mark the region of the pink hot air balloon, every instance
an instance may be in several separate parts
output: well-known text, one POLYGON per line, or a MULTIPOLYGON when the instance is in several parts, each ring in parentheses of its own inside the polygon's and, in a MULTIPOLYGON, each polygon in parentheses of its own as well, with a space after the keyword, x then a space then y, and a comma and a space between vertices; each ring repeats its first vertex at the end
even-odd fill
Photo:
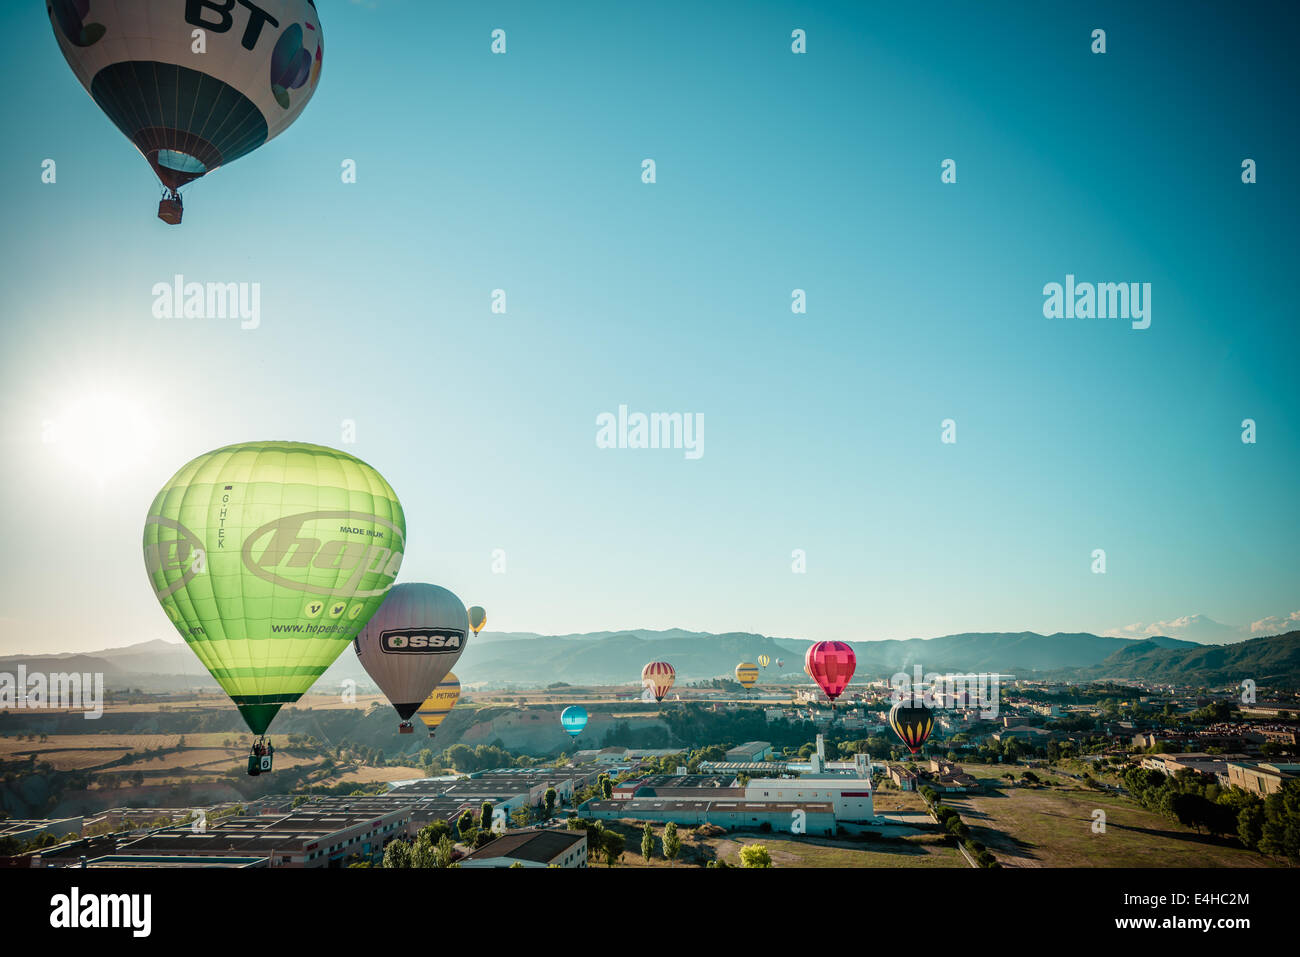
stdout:
POLYGON ((808 648, 805 657, 805 669, 832 702, 844 692, 856 669, 856 656, 849 644, 838 641, 822 641, 813 644, 808 648))

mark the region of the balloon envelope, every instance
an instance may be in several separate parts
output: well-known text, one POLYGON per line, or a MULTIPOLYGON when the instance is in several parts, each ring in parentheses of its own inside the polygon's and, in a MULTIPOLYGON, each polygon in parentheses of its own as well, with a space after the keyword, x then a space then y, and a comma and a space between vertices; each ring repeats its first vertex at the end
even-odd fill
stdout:
POLYGON ((734 673, 737 681, 747 690, 753 687, 759 676, 759 672, 758 668, 754 663, 748 662, 742 662, 735 667, 734 673))
POLYGON ((460 683, 454 673, 449 672, 419 708, 417 714, 429 730, 429 736, 433 737, 437 728, 451 712, 460 696, 461 688, 460 683))
POLYGON ((663 697, 672 686, 675 680, 675 670, 671 664, 661 661, 651 662, 644 666, 642 673, 642 684, 652 690, 656 701, 662 701, 663 697))
POLYGON ((271 441, 230 446, 202 455, 181 468, 157 494, 144 524, 143 547, 146 570, 157 599, 187 644, 236 704, 252 732, 261 736, 282 705, 297 700, 341 653, 381 605, 399 570, 405 545, 405 521, 399 499, 378 471, 351 455, 323 446, 271 441))
POLYGON ((454 665, 464 650, 469 634, 468 615, 459 598, 446 588, 429 583, 401 583, 392 588, 377 611, 357 636, 354 646, 358 659, 404 721, 409 720, 454 665))
POLYGON ((856 656, 851 647, 844 642, 834 641, 821 641, 810 646, 805 655, 805 670, 821 688, 828 698, 833 701, 843 693, 854 673, 856 666, 856 656))
POLYGON ((582 706, 574 705, 564 709, 560 717, 561 723, 564 729, 568 734, 576 739, 588 722, 588 713, 582 706))
POLYGON ((895 703, 889 714, 889 724, 911 753, 915 754, 930 735, 934 725, 932 709, 915 704, 909 699, 895 703))
POLYGON ((475 605, 469 608, 468 613, 470 626, 476 636, 486 624, 486 614, 484 609, 480 606, 475 605))
POLYGON ((181 2, 177 0, 132 0, 123 3, 93 0, 48 0, 47 8, 58 45, 77 78, 102 111, 138 149, 164 184, 174 190, 251 152, 281 133, 298 117, 318 86, 323 60, 323 33, 313 0, 259 0, 255 3, 181 2), (196 52, 195 32, 201 32, 204 49, 196 52))

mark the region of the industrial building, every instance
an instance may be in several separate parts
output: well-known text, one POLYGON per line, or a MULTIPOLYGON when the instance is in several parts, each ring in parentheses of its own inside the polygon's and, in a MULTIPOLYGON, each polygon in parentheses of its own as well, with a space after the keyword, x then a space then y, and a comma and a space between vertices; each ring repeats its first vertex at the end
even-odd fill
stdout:
POLYGON ((1266 796, 1280 791, 1284 783, 1300 775, 1300 764, 1292 762, 1263 762, 1255 763, 1229 762, 1227 766, 1228 783, 1262 796, 1266 796))
POLYGON ((764 778, 752 779, 744 787, 747 802, 766 802, 827 803, 832 807, 835 820, 849 822, 867 822, 874 818, 872 785, 869 779, 821 776, 802 776, 798 778, 764 778))
POLYGON ((710 823, 728 829, 759 829, 766 825, 774 831, 790 832, 796 819, 802 829, 801 833, 831 835, 835 833, 836 821, 833 805, 828 802, 749 801, 733 798, 723 800, 636 798, 629 800, 588 801, 579 810, 580 816, 602 820, 630 819, 658 823, 674 822, 679 825, 692 827, 710 823))
POLYGON ((283 817, 237 817, 222 819, 200 830, 188 825, 160 829, 142 837, 119 843, 115 855, 132 857, 231 858, 267 858, 270 867, 306 868, 340 866, 345 859, 354 855, 367 856, 380 850, 387 841, 408 831, 410 807, 400 806, 378 814, 361 814, 353 812, 318 811, 308 804, 283 817))
POLYGON ((761 762, 774 753, 770 742, 760 741, 750 741, 727 750, 724 757, 727 762, 761 762))
POLYGON ((528 828, 506 832, 485 846, 475 850, 460 860, 459 865, 464 868, 501 867, 521 866, 527 868, 545 868, 553 866, 565 868, 581 868, 587 866, 587 839, 585 831, 528 828))
POLYGON ((58 819, 40 819, 28 820, 24 819, 0 820, 0 839, 11 839, 21 844, 26 844, 45 835, 51 835, 57 838, 80 834, 84 825, 84 817, 70 817, 58 819))

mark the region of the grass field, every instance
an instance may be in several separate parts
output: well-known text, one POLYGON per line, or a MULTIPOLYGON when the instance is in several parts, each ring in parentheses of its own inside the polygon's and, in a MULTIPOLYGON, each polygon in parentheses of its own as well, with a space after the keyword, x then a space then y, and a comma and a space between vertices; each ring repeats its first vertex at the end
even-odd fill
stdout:
POLYGON ((1034 773, 1050 786, 1011 786, 997 777, 1008 768, 967 765, 965 770, 986 780, 980 793, 944 795, 941 800, 958 811, 976 839, 984 843, 1005 867, 1263 867, 1280 865, 1264 856, 1183 828, 1121 796, 1087 788, 1072 779, 1034 768, 1034 773), (1105 833, 1093 832, 1094 810, 1105 813, 1105 833))
MULTIPOLYGON (((715 837, 697 837, 693 828, 678 828, 683 846, 679 859, 671 864, 662 857, 663 825, 654 825, 655 854, 648 862, 640 854, 642 825, 628 821, 606 822, 606 827, 623 834, 627 848, 617 867, 699 867, 716 860, 737 867, 740 863, 740 848, 748 844, 761 844, 767 847, 775 867, 968 867, 959 851, 930 836, 893 841, 867 842, 752 832, 732 832, 715 837)), ((588 866, 605 866, 602 859, 593 854, 588 866)))
POLYGON ((340 784, 354 784, 361 786, 378 782, 405 780, 425 777, 425 770, 417 767, 394 766, 392 767, 363 767, 311 782, 317 786, 334 786, 340 784))

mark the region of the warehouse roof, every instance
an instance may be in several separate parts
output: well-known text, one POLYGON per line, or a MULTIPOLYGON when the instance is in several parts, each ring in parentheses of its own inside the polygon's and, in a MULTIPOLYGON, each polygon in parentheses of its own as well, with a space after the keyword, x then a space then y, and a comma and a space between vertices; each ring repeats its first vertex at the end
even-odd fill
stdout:
POLYGON ((550 830, 534 830, 529 829, 506 833, 468 855, 466 859, 475 860, 509 858, 546 864, 576 845, 586 841, 586 831, 550 830))

